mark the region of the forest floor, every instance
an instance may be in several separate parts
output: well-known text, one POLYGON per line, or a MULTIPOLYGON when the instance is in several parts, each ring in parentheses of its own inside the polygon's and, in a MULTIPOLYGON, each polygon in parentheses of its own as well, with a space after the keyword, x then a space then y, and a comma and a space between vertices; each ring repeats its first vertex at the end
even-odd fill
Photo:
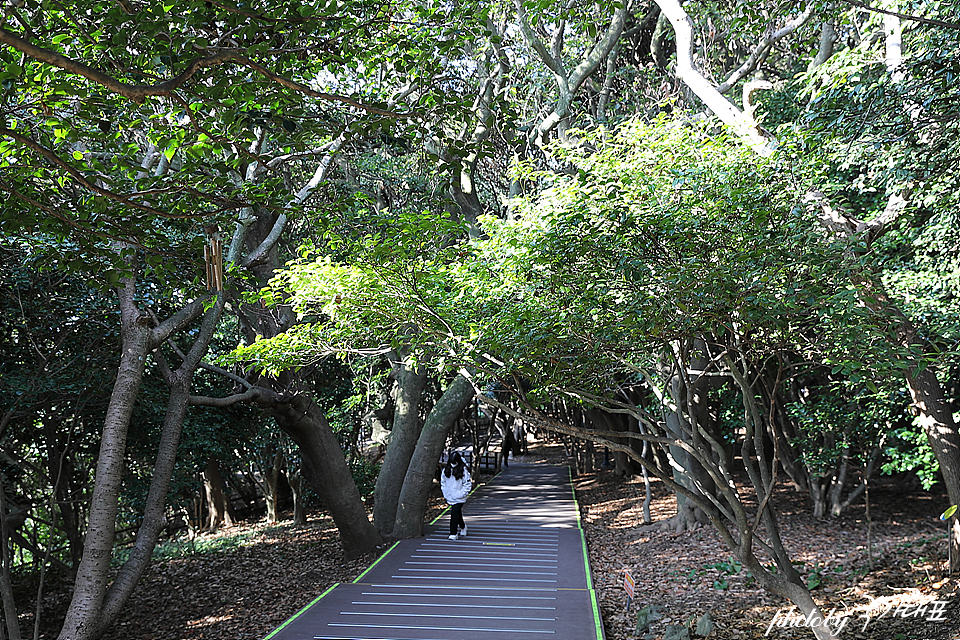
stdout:
MULTIPOLYGON (((574 479, 607 640, 661 639, 671 625, 687 625, 709 613, 715 627, 708 637, 720 640, 814 638, 809 629, 794 626, 798 619, 790 604, 757 588, 710 527, 682 533, 643 526, 641 505, 645 489, 642 478, 623 480, 603 469, 574 479), (637 611, 655 605, 660 615, 645 632, 637 633, 637 611), (623 583, 626 569, 635 580, 635 599, 628 612, 623 583)), ((164 545, 167 558, 152 563, 120 619, 106 634, 105 640, 260 640, 335 583, 352 581, 376 558, 372 555, 347 562, 341 554, 331 518, 312 514, 306 527, 250 521, 191 541, 164 545)), ((873 570, 868 567, 866 524, 861 504, 839 518, 814 519, 805 498, 787 486, 774 496, 783 538, 823 610, 846 624, 839 638, 861 640, 957 640, 960 636, 960 610, 956 593, 960 581, 943 578, 940 571, 945 562, 944 526, 937 518, 947 503, 940 491, 908 493, 886 485, 871 489, 873 570)), ((41 638, 54 639, 70 596, 66 585, 47 582, 40 617, 41 638)), ((654 523, 675 515, 676 500, 660 482, 653 482, 651 512, 654 523)), ((20 583, 17 600, 27 608, 21 617, 25 638, 32 638, 35 604, 28 602, 37 584, 20 583)), ((524 461, 566 462, 558 447, 533 446, 524 461)), ((430 520, 444 509, 437 488, 430 502, 430 520)))

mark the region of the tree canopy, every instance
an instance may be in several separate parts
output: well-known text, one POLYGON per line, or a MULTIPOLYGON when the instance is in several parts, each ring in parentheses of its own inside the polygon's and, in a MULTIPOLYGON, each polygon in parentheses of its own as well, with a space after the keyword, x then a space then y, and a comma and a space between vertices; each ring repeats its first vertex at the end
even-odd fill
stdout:
MULTIPOLYGON (((336 520, 347 555, 371 552, 390 532, 418 532, 425 488, 419 481, 471 398, 569 436, 603 442, 677 491, 680 522, 710 521, 763 585, 809 611, 819 611, 793 569, 766 499, 781 469, 826 514, 858 500, 876 470, 917 470, 927 484, 942 479, 953 503, 960 503, 958 251, 960 29, 945 2, 901 3, 893 10, 855 2, 779 7, 658 0, 644 3, 274 1, 251 3, 114 1, 6 3, 0 25, 0 295, 11 312, 2 318, 2 443, 6 510, 34 529, 31 558, 58 547, 55 562, 76 576, 76 594, 60 638, 94 639, 112 622, 144 569, 179 495, 189 495, 200 467, 209 486, 218 467, 274 480, 282 467, 299 496, 301 475, 336 520), (393 425, 376 496, 388 485, 413 516, 370 523, 360 494, 370 491, 372 463, 359 452, 374 422, 393 425), (135 549, 110 583, 110 559, 120 522, 137 527, 135 549), (730 485, 735 451, 760 505, 730 485), (569 406, 600 418, 571 422, 569 406), (756 553, 770 557, 781 570, 771 573, 756 553)), ((10 564, 4 563, 0 591, 9 606, 10 564)), ((960 525, 953 519, 951 540, 960 564, 960 525)))

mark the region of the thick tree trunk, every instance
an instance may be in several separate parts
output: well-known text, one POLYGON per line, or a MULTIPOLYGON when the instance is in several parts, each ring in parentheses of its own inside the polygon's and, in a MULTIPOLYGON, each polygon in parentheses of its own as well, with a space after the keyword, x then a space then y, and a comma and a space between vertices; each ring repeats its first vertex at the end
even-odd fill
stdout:
POLYGON ((128 279, 118 291, 120 298, 122 352, 116 380, 105 417, 84 545, 84 553, 78 569, 73 596, 58 640, 94 640, 100 631, 100 613, 107 588, 113 545, 128 426, 141 383, 147 357, 152 348, 150 319, 138 309, 134 301, 135 283, 128 279))
POLYGON ((396 522, 393 528, 393 535, 402 538, 411 538, 421 536, 427 501, 434 478, 434 474, 449 432, 457 419, 473 398, 475 393, 474 388, 470 381, 462 375, 458 375, 451 383, 431 411, 426 420, 404 478, 396 512, 396 522))
MULTIPOLYGON (((607 415, 607 421, 613 431, 618 431, 639 433, 639 424, 637 420, 630 416, 613 416, 607 415)), ((629 457, 623 451, 614 451, 612 455, 613 461, 613 467, 612 472, 614 475, 629 478, 633 473, 629 457)), ((633 446, 633 439, 628 437, 614 439, 618 443, 627 446, 633 446)))
MULTIPOLYGON (((947 403, 941 386, 932 367, 928 366, 920 370, 913 368, 907 371, 906 378, 914 404, 919 414, 918 419, 938 462, 951 505, 960 505, 960 435, 952 413, 947 403)), ((951 521, 950 537, 951 557, 950 573, 954 574, 960 571, 960 518, 954 517, 951 521)))
MULTIPOLYGON (((694 429, 699 428, 695 416, 704 412, 698 405, 706 400, 703 388, 692 391, 688 390, 683 377, 675 374, 668 384, 668 390, 671 397, 671 403, 676 409, 665 413, 665 426, 670 436, 680 441, 685 441, 697 447, 697 441, 693 434, 694 429)), ((680 468, 673 468, 674 479, 677 483, 695 494, 715 493, 714 481, 699 462, 685 450, 677 446, 669 446, 670 453, 680 468)), ((677 493, 677 513, 675 527, 677 532, 694 529, 708 521, 707 515, 682 493, 677 493)), ((696 361, 689 364, 693 368, 702 369, 702 363, 696 361)), ((710 450, 703 450, 704 455, 710 455, 710 450)))
POLYGON ((148 353, 176 330, 195 319, 203 308, 201 301, 193 302, 156 328, 151 328, 151 320, 134 304, 135 281, 129 277, 118 290, 121 313, 121 332, 123 348, 120 367, 106 416, 83 555, 76 579, 74 596, 59 636, 60 640, 91 640, 100 636, 121 612, 148 564, 160 533, 166 524, 165 505, 169 484, 173 474, 183 421, 189 404, 189 394, 192 378, 208 346, 223 310, 225 299, 221 295, 207 311, 193 346, 176 374, 164 368, 170 392, 162 433, 143 517, 133 550, 107 591, 107 579, 112 553, 127 431, 148 353))
POLYGON ((111 585, 104 602, 98 636, 119 616, 150 561, 160 534, 167 524, 166 515, 166 500, 174 469, 183 424, 188 408, 190 382, 193 374, 192 370, 188 373, 182 372, 178 384, 171 389, 156 460, 143 516, 130 556, 111 585))
POLYGON ((483 212, 483 207, 476 190, 474 179, 476 156, 472 155, 464 160, 464 166, 460 167, 458 174, 451 181, 450 192, 453 200, 456 204, 462 219, 466 222, 469 236, 472 240, 482 237, 478 221, 483 212))
POLYGON ((222 525, 231 526, 232 522, 228 507, 228 501, 223 478, 220 472, 218 458, 212 456, 208 461, 202 473, 208 511, 205 529, 211 532, 218 530, 222 525))
MULTIPOLYGON (((904 371, 905 380, 911 394, 913 409, 938 462, 951 505, 960 505, 960 433, 933 364, 913 364, 904 371)), ((861 298, 867 306, 881 318, 892 324, 896 332, 898 345, 909 350, 925 350, 929 347, 922 338, 917 328, 889 298, 881 284, 861 277, 857 282, 861 298)), ((953 517, 949 542, 951 549, 950 574, 960 571, 960 519, 953 517)))
POLYGON ((414 369, 405 363, 401 363, 393 426, 386 454, 374 490, 374 522, 382 535, 387 536, 391 534, 396 520, 398 502, 403 482, 420 434, 420 402, 426 385, 427 377, 422 368, 414 369))
POLYGON ((21 640, 21 635, 14 593, 10 576, 10 568, 11 564, 9 538, 10 530, 7 515, 8 506, 5 497, 5 491, 0 486, 0 546, 0 593, 4 614, 6 633, 2 633, 0 628, 0 637, 12 640, 21 640))
POLYGON ((324 505, 330 512, 339 531, 342 547, 347 558, 353 558, 375 551, 382 542, 382 538, 367 517, 360 495, 335 435, 331 429, 321 408, 308 396, 301 394, 293 397, 288 403, 280 403, 273 406, 271 412, 281 429, 297 443, 303 457, 303 470, 305 478, 320 497, 324 505))

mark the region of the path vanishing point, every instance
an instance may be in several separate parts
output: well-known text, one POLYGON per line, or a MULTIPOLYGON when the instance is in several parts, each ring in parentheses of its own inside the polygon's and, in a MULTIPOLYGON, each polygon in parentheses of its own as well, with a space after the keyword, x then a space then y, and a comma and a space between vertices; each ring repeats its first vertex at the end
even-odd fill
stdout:
POLYGON ((516 462, 472 493, 463 511, 469 534, 455 541, 448 540, 448 517, 446 512, 425 528, 425 538, 398 541, 351 584, 335 584, 263 640, 605 640, 597 600, 591 580, 585 541, 568 467, 516 462))

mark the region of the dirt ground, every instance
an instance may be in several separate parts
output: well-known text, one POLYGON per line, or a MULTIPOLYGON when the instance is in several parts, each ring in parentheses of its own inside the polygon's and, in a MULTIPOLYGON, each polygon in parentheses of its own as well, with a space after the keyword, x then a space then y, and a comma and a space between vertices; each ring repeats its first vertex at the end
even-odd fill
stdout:
MULTIPOLYGON (((662 638, 669 626, 690 626, 691 636, 697 638, 695 622, 707 613, 715 626, 709 637, 726 640, 767 637, 782 640, 814 638, 790 603, 761 589, 739 565, 711 527, 683 533, 643 526, 642 507, 645 486, 641 477, 623 481, 605 470, 577 478, 576 490, 588 543, 593 575, 608 639, 662 638), (660 618, 652 622, 647 633, 637 632, 638 612, 647 606, 658 606, 660 618), (635 598, 628 612, 624 578, 627 570, 635 581, 635 598)), ((945 527, 937 518, 948 503, 945 494, 920 492, 908 496, 892 486, 878 486, 871 490, 873 528, 871 550, 873 570, 868 554, 867 525, 862 504, 839 518, 814 519, 806 499, 787 485, 776 494, 774 502, 784 543, 822 610, 830 616, 834 625, 842 624, 839 638, 865 640, 955 640, 960 637, 960 612, 955 594, 959 583, 941 575, 946 565, 945 527)), ((659 482, 653 482, 652 521, 664 521, 676 513, 676 498, 659 482)))
MULTIPOLYGON (((695 622, 708 614, 714 626, 708 637, 720 640, 814 638, 810 630, 801 626, 789 603, 758 588, 709 527, 681 534, 643 526, 641 505, 645 489, 641 477, 624 481, 604 469, 575 478, 575 487, 588 546, 592 572, 608 640, 660 639, 686 625, 697 638, 695 622), (635 597, 628 611, 623 572, 628 570, 635 581, 635 597), (637 633, 638 612, 657 608, 648 628, 637 633)), ((840 518, 814 519, 804 498, 790 487, 782 487, 775 500, 785 542, 823 610, 845 624, 839 637, 854 640, 960 640, 960 612, 955 594, 959 583, 940 575, 945 559, 944 526, 938 519, 947 501, 938 491, 906 493, 891 486, 876 486, 871 492, 873 521, 872 571, 867 554, 867 529, 862 504, 840 518)), ((340 553, 336 529, 328 516, 311 515, 308 526, 295 528, 288 523, 247 522, 204 538, 244 539, 242 543, 220 551, 153 562, 120 619, 107 633, 106 640, 260 640, 335 583, 354 580, 377 556, 346 561, 340 553)), ((54 639, 70 595, 66 584, 47 581, 40 616, 41 638, 54 639)), ((25 639, 33 636, 36 584, 19 584, 18 594, 25 639)), ((661 483, 654 482, 651 515, 655 523, 675 515, 676 501, 661 483)), ((566 462, 557 447, 533 447, 525 461, 566 462)), ((432 496, 430 519, 443 509, 438 490, 432 496)))

